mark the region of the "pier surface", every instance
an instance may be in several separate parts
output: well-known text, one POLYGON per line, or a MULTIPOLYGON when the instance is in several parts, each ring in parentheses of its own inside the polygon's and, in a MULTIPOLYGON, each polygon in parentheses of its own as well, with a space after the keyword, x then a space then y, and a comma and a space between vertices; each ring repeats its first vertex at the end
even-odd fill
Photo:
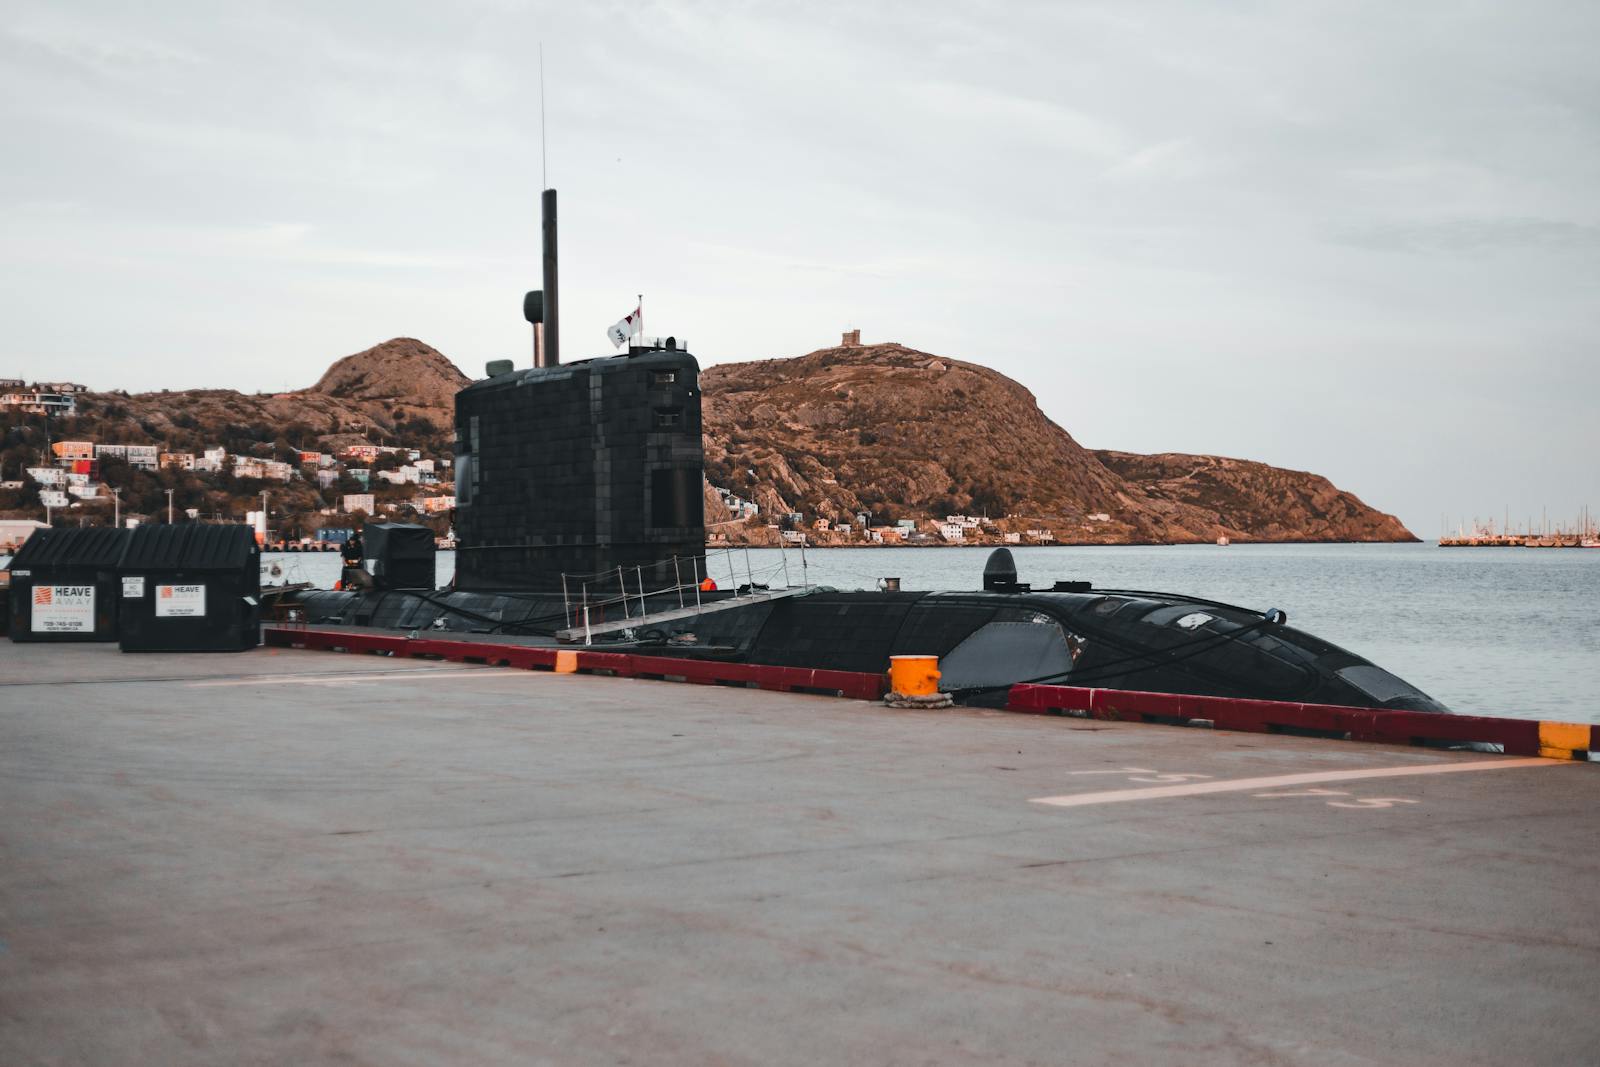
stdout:
POLYGON ((113 646, 0 645, 0 1064, 1046 1063, 1581 1063, 1600 1055, 1600 1017, 1591 1001, 1600 973, 1600 765, 973 711, 914 712, 816 696, 275 649, 236 655, 120 655, 113 646))

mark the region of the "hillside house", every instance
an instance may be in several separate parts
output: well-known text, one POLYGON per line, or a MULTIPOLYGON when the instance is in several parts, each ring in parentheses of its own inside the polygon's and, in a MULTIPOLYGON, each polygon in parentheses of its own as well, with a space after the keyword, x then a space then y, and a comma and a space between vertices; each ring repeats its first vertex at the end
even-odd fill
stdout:
POLYGON ((233 473, 239 478, 285 481, 289 481, 294 473, 294 467, 286 462, 252 457, 237 456, 234 462, 233 473))
POLYGON ((115 458, 124 460, 134 467, 153 471, 159 468, 159 458, 160 452, 158 446, 148 445, 98 444, 94 446, 94 458, 98 459, 115 458))
MULTIPOLYGON (((8 387, 0 384, 0 408, 14 409, 23 413, 44 415, 48 417, 71 416, 76 414, 76 395, 38 387, 24 389, 19 383, 8 387)), ((6 382, 18 382, 14 378, 6 382)))
POLYGON ((58 441, 51 444, 51 451, 59 465, 68 465, 77 460, 93 460, 96 456, 96 446, 94 442, 88 441, 58 441))
POLYGON ((38 520, 24 519, 0 519, 0 554, 11 554, 25 542, 35 530, 46 528, 46 524, 38 520))
POLYGON ((27 475, 34 481, 42 485, 55 488, 63 487, 66 483, 66 471, 58 467, 31 467, 26 469, 27 475))

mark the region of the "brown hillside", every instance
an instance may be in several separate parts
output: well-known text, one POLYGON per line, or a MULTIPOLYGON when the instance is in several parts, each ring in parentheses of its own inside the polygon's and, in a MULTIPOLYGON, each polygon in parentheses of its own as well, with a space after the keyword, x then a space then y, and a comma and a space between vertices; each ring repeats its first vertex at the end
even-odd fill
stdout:
POLYGON ((231 390, 193 390, 136 394, 93 394, 83 406, 87 417, 85 431, 102 440, 160 443, 181 451, 222 443, 237 451, 242 439, 271 442, 280 437, 298 447, 327 447, 363 440, 405 438, 407 443, 442 449, 453 426, 453 395, 470 380, 440 352, 415 339, 397 338, 337 361, 311 389, 272 394, 246 394, 231 390))
MULTIPOLYGON (((1414 540, 1401 524, 1317 476, 1241 460, 1171 454, 1152 457, 1086 449, 1042 414, 1028 389, 991 369, 890 344, 820 350, 797 358, 715 366, 702 373, 707 479, 760 504, 766 514, 756 528, 733 523, 714 495, 708 496, 707 522, 733 538, 771 538, 763 523, 788 510, 842 520, 866 510, 879 520, 977 512, 1001 519, 1005 530, 1047 526, 1063 541, 1089 543, 1210 541, 1223 534, 1237 540, 1414 540)), ((470 380, 443 355, 416 339, 397 338, 338 361, 309 389, 269 395, 214 390, 85 396, 81 416, 57 427, 57 437, 158 444, 179 452, 220 444, 232 452, 281 453, 287 448, 331 448, 364 440, 411 445, 438 454, 448 451, 455 393, 470 380)))
POLYGON ((1154 498, 1193 506, 1207 511, 1216 523, 1240 529, 1242 536, 1257 540, 1364 541, 1390 542, 1418 540, 1396 517, 1372 509, 1351 493, 1340 490, 1322 476, 1241 459, 1174 453, 1146 455, 1100 450, 1093 453, 1109 469, 1154 498))
POLYGON ((924 518, 958 512, 1019 515, 1074 531, 1073 539, 1096 541, 1209 539, 1211 526, 1179 505, 1147 501, 1039 411, 1034 396, 1020 384, 990 369, 891 344, 821 350, 798 358, 716 366, 703 373, 708 475, 719 484, 753 498, 769 513, 793 509, 839 519, 865 510, 881 516, 924 518), (1090 514, 1111 514, 1112 522, 1090 523, 1090 514))
POLYGON ((707 473, 712 482, 757 501, 768 514, 791 510, 841 519, 865 510, 880 518, 929 518, 957 512, 1016 517, 1008 526, 1047 525, 1063 540, 1090 543, 1211 541, 1221 534, 1240 540, 1408 539, 1403 527, 1315 477, 1249 463, 1199 498, 1121 473, 1044 416, 1028 389, 993 370, 891 344, 825 349, 797 358, 715 366, 703 372, 707 473), (1282 493, 1287 510, 1273 510, 1272 494, 1282 493))
POLYGON ((397 402, 409 408, 452 411, 454 395, 471 380, 448 358, 423 342, 410 338, 396 338, 367 350, 337 360, 309 391, 348 400, 387 402, 397 402))

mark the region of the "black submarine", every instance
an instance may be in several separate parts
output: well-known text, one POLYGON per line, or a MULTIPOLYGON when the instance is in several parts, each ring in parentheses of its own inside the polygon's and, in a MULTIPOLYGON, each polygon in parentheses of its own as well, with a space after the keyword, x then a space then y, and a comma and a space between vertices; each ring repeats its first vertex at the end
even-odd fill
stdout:
POLYGON ((1020 582, 1010 551, 998 548, 990 557, 979 589, 941 592, 762 589, 754 580, 741 587, 708 590, 702 500, 703 454, 698 362, 675 337, 629 344, 627 354, 562 363, 560 356, 555 190, 543 193, 544 288, 526 295, 523 313, 534 329, 534 366, 520 369, 503 359, 457 394, 455 403, 456 573, 448 588, 433 589, 433 535, 420 527, 368 525, 361 567, 347 569, 342 589, 294 595, 306 623, 542 644, 575 643, 692 658, 847 671, 883 672, 894 655, 938 655, 944 688, 966 704, 1003 706, 1010 686, 1028 682, 1446 713, 1450 710, 1409 683, 1352 653, 1288 625, 1286 616, 1174 593, 1094 588, 1086 581, 1063 581, 1041 590, 1020 582))

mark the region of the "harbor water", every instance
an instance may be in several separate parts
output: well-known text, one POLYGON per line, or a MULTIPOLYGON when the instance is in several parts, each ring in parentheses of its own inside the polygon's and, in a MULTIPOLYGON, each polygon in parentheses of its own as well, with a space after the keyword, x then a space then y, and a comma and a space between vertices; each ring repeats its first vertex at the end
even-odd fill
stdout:
MULTIPOLYGON (((1045 587, 1059 579, 1088 580, 1097 587, 1173 591, 1258 609, 1281 608, 1292 624, 1373 660, 1460 712, 1600 723, 1600 550, 1455 549, 1418 545, 1233 545, 1013 548, 1021 580, 1045 587)), ((871 589, 881 577, 899 577, 905 590, 977 589, 989 548, 880 548, 808 550, 803 561, 795 549, 712 550, 711 574, 725 589, 732 579, 783 584, 785 569, 790 583, 871 589)), ((268 555, 284 573, 274 580, 308 581, 329 588, 339 575, 339 558, 328 553, 268 555)), ((439 582, 447 582, 454 570, 453 553, 440 554, 439 582)))

